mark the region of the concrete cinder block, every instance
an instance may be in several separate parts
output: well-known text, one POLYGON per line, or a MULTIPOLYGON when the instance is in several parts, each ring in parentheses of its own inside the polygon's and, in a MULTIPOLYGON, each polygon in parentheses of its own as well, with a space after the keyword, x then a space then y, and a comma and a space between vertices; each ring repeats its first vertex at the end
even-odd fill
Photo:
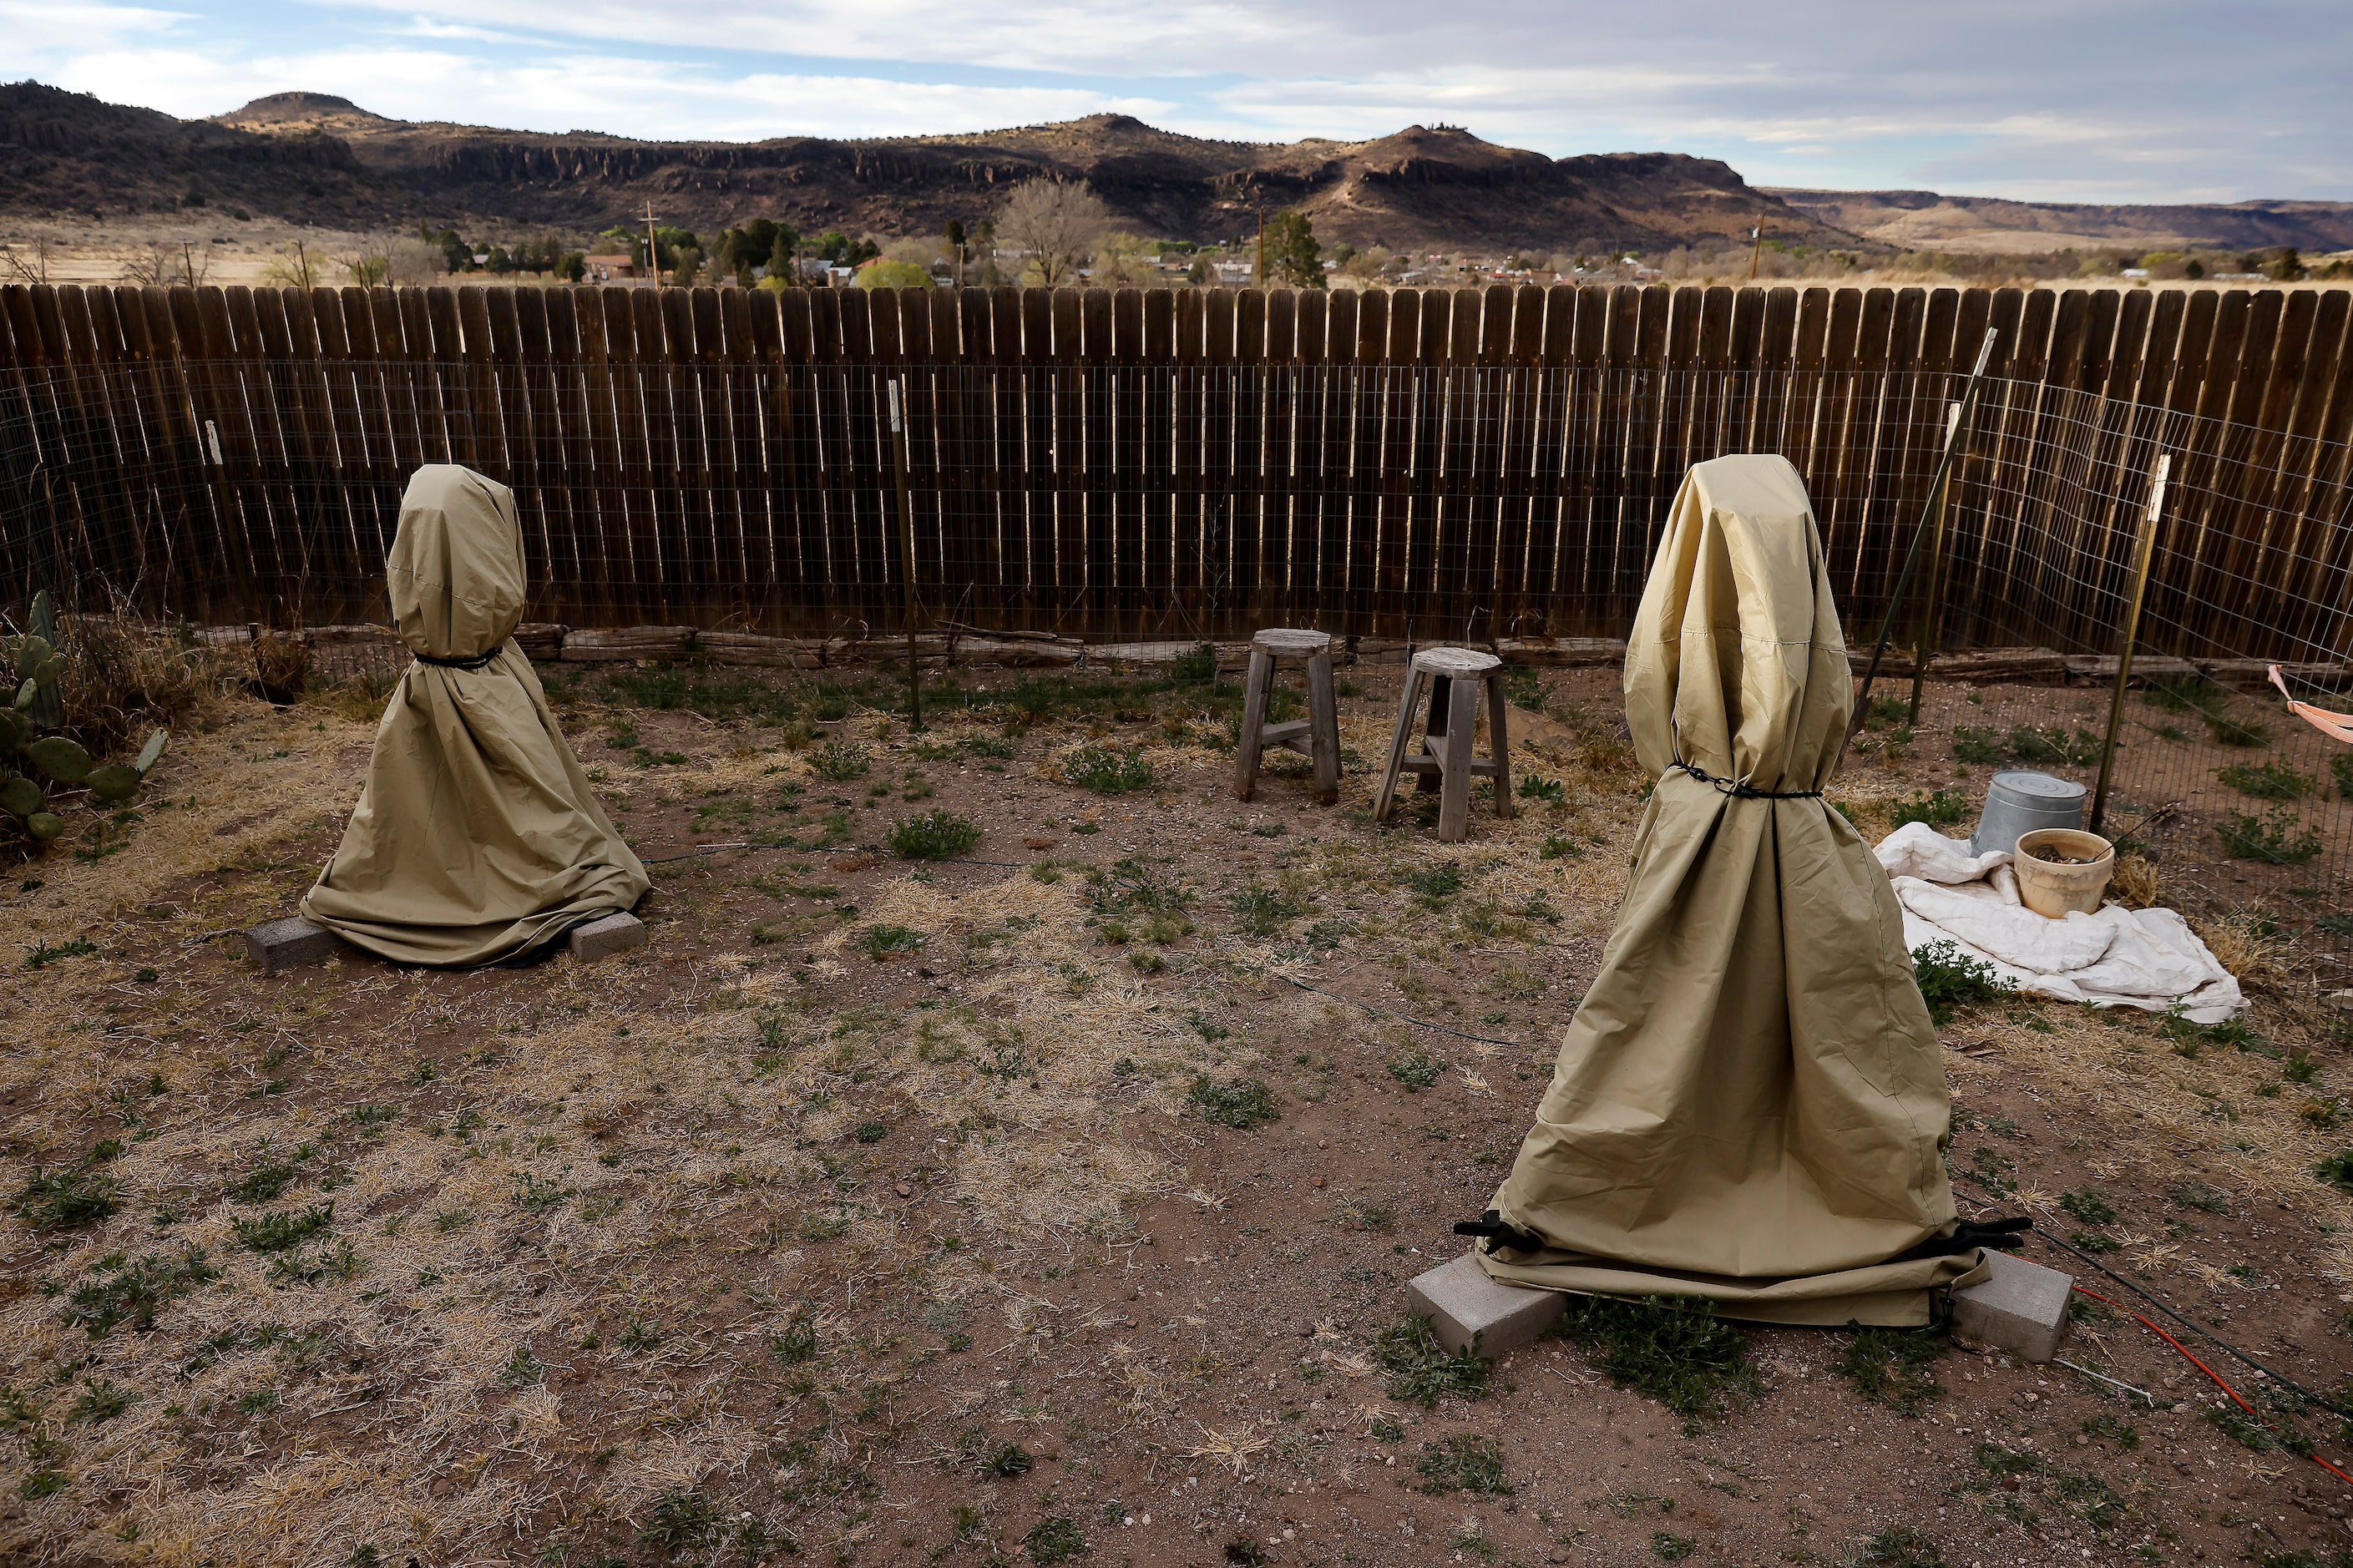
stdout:
POLYGON ((634 914, 619 912, 572 928, 567 938, 570 953, 580 962, 592 962, 646 943, 649 937, 646 927, 634 914))
POLYGON ((2067 1310, 2073 1276, 1989 1247, 1985 1253, 1993 1271, 1989 1280, 1954 1292, 1952 1326, 1958 1333, 2018 1355, 2031 1363, 2046 1363, 2054 1357, 2068 1326, 2067 1310))
POLYGON ((340 942, 334 932, 297 916, 272 921, 247 930, 242 933, 248 955, 269 974, 297 965, 320 963, 333 955, 340 942))
POLYGON ((1491 1279, 1473 1256, 1466 1255, 1418 1276, 1407 1285, 1409 1310, 1430 1321, 1436 1339, 1450 1351, 1471 1347, 1491 1359, 1534 1342, 1561 1318, 1566 1301, 1560 1293, 1504 1284, 1491 1279))

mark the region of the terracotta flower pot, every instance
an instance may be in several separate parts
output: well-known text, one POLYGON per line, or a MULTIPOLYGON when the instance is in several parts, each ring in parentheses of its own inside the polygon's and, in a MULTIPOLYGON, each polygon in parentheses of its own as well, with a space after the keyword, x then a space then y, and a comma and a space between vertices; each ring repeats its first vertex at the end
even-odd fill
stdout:
POLYGON ((2098 910, 2115 866, 2114 846, 2094 833, 2052 827, 2029 833, 2019 837, 2013 866, 2023 904, 2046 918, 2062 919, 2070 911, 2093 912, 2098 910), (2065 864, 2037 858, 2037 849, 2056 853, 2084 863, 2065 864))

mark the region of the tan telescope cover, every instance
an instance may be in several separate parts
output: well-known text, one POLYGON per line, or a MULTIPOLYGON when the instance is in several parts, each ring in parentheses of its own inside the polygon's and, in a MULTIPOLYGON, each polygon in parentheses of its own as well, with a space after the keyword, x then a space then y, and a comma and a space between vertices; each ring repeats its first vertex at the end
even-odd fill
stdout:
POLYGON ((649 886, 642 865, 616 832, 554 719, 529 660, 511 639, 527 598, 520 529, 512 490, 460 466, 427 465, 409 481, 386 568, 389 601, 402 638, 420 657, 461 659, 496 652, 477 670, 414 662, 396 686, 381 721, 363 791, 339 847, 302 901, 303 915, 357 945, 402 963, 459 966, 489 963, 530 951, 584 920, 631 909, 649 886))
POLYGON ((1657 781, 1641 824, 1628 891, 1597 979, 1567 1031, 1553 1079, 1494 1205, 1504 1219, 1546 1238, 1546 1251, 1482 1253, 1491 1276, 1526 1285, 1608 1295, 1682 1294, 1712 1298, 1724 1315, 1788 1323, 1914 1325, 1929 1321, 1932 1289, 1984 1278, 1981 1255, 1887 1261, 1951 1226, 1957 1213, 1941 1161, 1950 1110, 1936 1037, 1914 980, 1888 877, 1848 821, 1819 798, 1736 798, 1670 764, 1679 757, 1711 774, 1771 792, 1820 790, 1832 775, 1852 703, 1850 673, 1818 532, 1799 476, 1781 457, 1738 456, 1694 466, 1681 487, 1630 638, 1624 679, 1628 719, 1641 763, 1657 781))

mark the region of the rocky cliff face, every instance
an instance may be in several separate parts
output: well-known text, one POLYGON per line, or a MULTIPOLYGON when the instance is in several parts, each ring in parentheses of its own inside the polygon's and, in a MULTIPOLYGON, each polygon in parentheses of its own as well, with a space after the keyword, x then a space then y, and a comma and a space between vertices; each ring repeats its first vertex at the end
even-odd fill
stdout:
POLYGON ((1305 206, 1327 241, 1489 251, 1736 242, 1762 211, 1779 235, 1837 246, 1853 239, 1753 189, 1724 163, 1664 153, 1553 158, 1489 143, 1459 130, 1416 127, 1368 142, 1238 143, 1175 135, 1118 114, 975 135, 854 141, 797 137, 743 143, 643 142, 583 132, 558 135, 387 120, 329 94, 274 94, 211 121, 190 121, 25 82, 0 88, 0 143, 19 150, 0 163, 0 211, 28 216, 155 210, 191 200, 318 224, 548 227, 581 234, 638 218, 649 200, 662 221, 702 230, 769 216, 799 227, 889 235, 934 233, 949 219, 988 216, 1009 186, 1034 176, 1087 180, 1126 226, 1145 236, 1212 240, 1249 232, 1260 207, 1305 206))

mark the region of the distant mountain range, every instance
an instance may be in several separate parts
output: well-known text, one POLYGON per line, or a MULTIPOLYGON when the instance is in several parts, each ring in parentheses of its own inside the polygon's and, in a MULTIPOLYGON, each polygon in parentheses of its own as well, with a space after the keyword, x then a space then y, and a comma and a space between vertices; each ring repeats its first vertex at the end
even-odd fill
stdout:
POLYGON ((1844 192, 1767 187, 1766 192, 1818 222, 1896 249, 1986 254, 2038 254, 2070 248, 2085 252, 2148 251, 2157 249, 2253 251, 2289 246, 2314 255, 2353 248, 2353 203, 2257 200, 2227 205, 2097 205, 2034 203, 1989 197, 1956 196, 1924 191, 1844 192))
POLYGON ((209 121, 189 121, 27 82, 0 89, 0 215, 72 221, 200 205, 342 228, 451 225, 485 237, 543 227, 578 236, 640 219, 649 201, 660 222, 704 231, 767 216, 803 229, 897 237, 990 216, 1013 184, 1036 176, 1087 180, 1122 223, 1146 237, 1213 241, 1250 232, 1259 208, 1304 207, 1325 240, 1401 249, 1582 251, 1743 244, 1757 221, 1780 242, 1880 253, 1897 248, 2055 250, 2068 244, 2353 247, 2353 204, 2263 203, 2208 207, 2064 207, 1902 192, 1852 194, 1756 188, 1725 163, 1660 152, 1560 157, 1494 145, 1458 129, 1413 127, 1370 142, 1239 142, 1179 136, 1117 114, 977 134, 860 140, 794 137, 750 142, 639 141, 586 131, 553 134, 390 120, 329 94, 279 93, 209 121))

